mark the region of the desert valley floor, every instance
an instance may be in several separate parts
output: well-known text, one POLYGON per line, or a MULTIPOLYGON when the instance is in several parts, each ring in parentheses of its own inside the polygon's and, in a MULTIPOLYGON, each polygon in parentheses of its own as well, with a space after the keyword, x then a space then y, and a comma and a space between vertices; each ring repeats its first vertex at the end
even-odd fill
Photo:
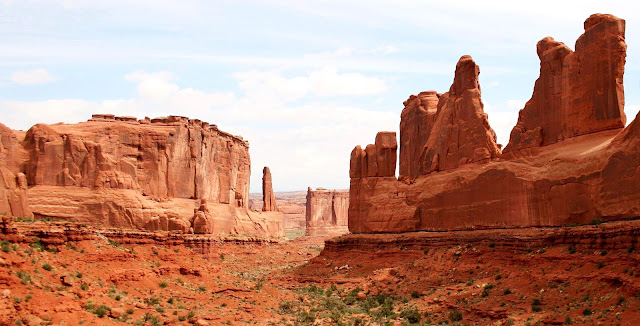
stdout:
POLYGON ((201 240, 176 239, 167 233, 150 236, 144 232, 95 228, 80 224, 40 222, 5 223, 0 256, 0 316, 2 325, 110 325, 115 324, 152 325, 410 325, 637 325, 640 321, 640 257, 633 243, 627 242, 640 232, 640 222, 615 222, 564 228, 470 231, 442 233, 409 233, 394 235, 347 235, 329 240, 323 250, 323 238, 302 237, 292 241, 273 242, 250 238, 235 237, 201 240))

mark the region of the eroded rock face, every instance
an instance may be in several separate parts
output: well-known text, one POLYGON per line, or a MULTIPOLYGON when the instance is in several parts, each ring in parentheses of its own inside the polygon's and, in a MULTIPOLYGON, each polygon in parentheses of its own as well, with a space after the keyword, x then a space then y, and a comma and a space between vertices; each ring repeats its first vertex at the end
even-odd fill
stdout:
POLYGON ((464 56, 457 62, 454 81, 449 91, 439 98, 435 121, 430 130, 430 134, 419 159, 419 174, 426 174, 431 172, 452 169, 467 163, 491 159, 499 156, 501 152, 497 145, 495 132, 490 128, 487 115, 483 112, 483 106, 478 78, 479 68, 470 56, 464 56))
POLYGON ((162 118, 138 120, 134 118, 101 114, 84 123, 74 124, 36 125, 27 131, 19 147, 20 156, 13 154, 14 169, 21 169, 24 175, 15 177, 18 185, 22 177, 23 190, 28 196, 28 207, 38 216, 67 219, 113 226, 200 233, 232 233, 267 236, 283 236, 282 215, 268 214, 253 218, 248 210, 248 197, 250 170, 248 143, 241 138, 224 132, 205 122, 174 116, 162 118))
POLYGON ((264 167, 263 172, 262 186, 263 192, 263 204, 262 211, 278 211, 278 208, 276 204, 276 199, 273 190, 272 184, 272 180, 270 170, 268 167, 264 167))
POLYGON ((170 117, 163 119, 154 119, 152 124, 142 124, 119 120, 93 121, 71 125, 36 125, 27 132, 24 144, 29 156, 25 169, 29 185, 72 186, 99 189, 127 189, 140 190, 146 195, 152 196, 200 199, 204 198, 217 203, 230 204, 239 207, 247 207, 250 162, 247 143, 239 138, 220 131, 206 123, 181 117, 170 117))
POLYGON ((368 144, 364 150, 359 146, 355 147, 351 154, 350 175, 352 178, 367 177, 381 177, 394 176, 395 172, 397 157, 397 144, 395 132, 380 132, 376 135, 375 144, 368 144))
POLYGON ((348 221, 349 191, 327 190, 323 188, 317 188, 315 191, 308 187, 306 209, 306 236, 335 236, 348 233, 348 221))
POLYGON ((439 95, 434 91, 421 92, 417 95, 411 95, 408 100, 404 102, 404 108, 401 114, 400 131, 400 144, 399 175, 402 177, 407 177, 412 179, 418 176, 420 166, 419 159, 430 135, 437 116, 437 112, 439 95))
POLYGON ((19 171, 19 160, 21 156, 19 142, 13 131, 4 125, 0 123, 0 214, 5 214, 13 216, 29 218, 33 216, 27 201, 27 184, 25 175, 19 171))
MULTIPOLYGON (((455 230, 586 224, 594 220, 616 220, 640 217, 640 124, 637 117, 624 131, 618 128, 624 124, 622 81, 624 58, 624 21, 609 15, 593 15, 585 23, 586 33, 579 39, 574 53, 549 37, 537 44, 542 63, 541 72, 532 99, 521 113, 520 120, 512 135, 510 155, 501 155, 482 111, 477 80, 477 66, 467 57, 463 57, 457 67, 455 80, 449 92, 439 97, 437 115, 420 162, 422 169, 417 177, 401 175, 400 181, 393 177, 372 177, 363 171, 369 152, 358 147, 352 151, 349 218, 349 230, 353 233, 370 233, 455 230)), ((402 124, 401 136, 417 138, 410 118, 402 124)), ((400 166, 409 167, 416 162, 403 162, 409 155, 401 156, 400 166)), ((424 124, 424 119, 412 119, 417 123, 424 124)), ((401 144, 412 143, 401 138, 401 144)))
POLYGON ((540 61, 540 76, 535 84, 533 95, 519 114, 518 122, 512 131, 509 144, 505 149, 505 153, 525 148, 536 147, 552 144, 562 140, 599 131, 622 128, 625 126, 623 77, 626 53, 625 32, 625 21, 612 15, 594 14, 584 22, 585 33, 576 41, 575 53, 565 45, 548 36, 537 43, 537 51, 540 61))

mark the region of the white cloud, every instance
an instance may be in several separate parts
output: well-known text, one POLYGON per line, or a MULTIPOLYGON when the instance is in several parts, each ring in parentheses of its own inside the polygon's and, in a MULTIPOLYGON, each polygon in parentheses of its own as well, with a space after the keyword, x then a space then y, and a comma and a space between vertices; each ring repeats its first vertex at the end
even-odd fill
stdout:
POLYGON ((355 145, 372 143, 379 130, 396 130, 399 123, 399 112, 381 110, 373 99, 360 106, 337 101, 328 102, 318 95, 358 95, 382 90, 383 82, 376 78, 350 73, 339 73, 334 69, 325 69, 300 76, 284 77, 281 73, 256 71, 233 74, 242 93, 207 91, 182 87, 173 81, 173 76, 167 72, 155 73, 134 72, 125 76, 125 80, 132 82, 137 91, 134 98, 103 101, 90 101, 78 99, 67 99, 29 102, 0 100, 3 122, 16 129, 27 129, 35 121, 45 123, 73 123, 86 120, 94 113, 110 113, 141 118, 145 116, 154 117, 173 114, 186 115, 216 124, 223 130, 240 135, 250 141, 252 164, 252 191, 260 192, 262 166, 271 166, 275 189, 289 190, 304 189, 308 186, 348 187, 348 168, 351 150, 355 145), (302 98, 306 99, 304 104, 294 104, 302 98))
POLYGON ((638 114, 640 111, 640 105, 626 105, 625 108, 625 112, 627 120, 627 125, 633 121, 638 115, 638 114))
POLYGON ((387 88, 386 84, 383 80, 376 78, 366 77, 358 73, 349 73, 339 74, 335 68, 326 67, 321 70, 312 72, 309 77, 310 89, 316 94, 321 96, 344 95, 369 95, 378 93, 383 91, 387 88))
POLYGON ((23 71, 15 72, 11 74, 10 79, 13 83, 24 85, 32 85, 48 83, 53 81, 56 79, 50 75, 48 71, 44 69, 33 69, 35 70, 23 71))
POLYGON ((508 109, 517 111, 524 108, 526 101, 513 99, 511 100, 507 100, 506 105, 508 109))
POLYGON ((326 67, 313 71, 306 76, 299 76, 287 78, 276 72, 267 72, 251 71, 232 74, 234 78, 238 81, 238 85, 250 98, 270 99, 284 101, 289 101, 301 98, 311 93, 318 96, 354 96, 369 95, 379 93, 387 89, 385 81, 375 77, 368 77, 359 73, 339 73, 337 69, 332 67, 326 67))

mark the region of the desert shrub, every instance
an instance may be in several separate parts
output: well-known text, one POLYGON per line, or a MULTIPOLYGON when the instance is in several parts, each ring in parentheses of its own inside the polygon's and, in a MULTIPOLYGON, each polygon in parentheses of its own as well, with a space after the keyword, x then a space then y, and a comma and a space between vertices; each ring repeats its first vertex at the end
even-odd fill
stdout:
POLYGON ((507 289, 504 290, 503 294, 506 295, 511 294, 512 292, 511 290, 507 288, 507 289))
POLYGON ((577 250, 575 246, 571 245, 568 247, 568 251, 571 255, 572 254, 576 253, 577 250))
POLYGON ((532 311, 535 312, 541 312, 542 310, 541 306, 537 305, 532 305, 532 311))
POLYGON ((46 263, 42 265, 42 268, 47 271, 51 271, 53 268, 50 264, 46 263))
POLYGON ((418 291, 414 291, 411 293, 411 297, 414 298, 419 298, 421 296, 419 292, 418 291))
POLYGON ((96 314, 99 318, 103 318, 110 310, 111 309, 107 306, 105 305, 101 305, 96 308, 95 307, 94 314, 96 314))
POLYGON ((283 313, 288 313, 292 312, 293 308, 293 304, 291 302, 287 301, 284 301, 279 304, 279 310, 283 313))
POLYGON ((457 322, 462 320, 463 318, 462 312, 458 311, 460 310, 453 309, 449 314, 449 319, 453 322, 457 322))
POLYGON ((414 309, 407 309, 403 310, 400 314, 400 317, 404 319, 410 323, 411 324, 415 324, 420 322, 421 318, 421 316, 417 309, 413 308, 414 309))
POLYGON ((159 285, 160 288, 165 288, 169 285, 165 282, 160 282, 159 285))
POLYGON ((16 276, 21 279, 21 283, 24 285, 31 283, 31 278, 30 273, 29 273, 25 271, 17 271, 16 276))
POLYGON ((31 247, 36 250, 41 252, 45 250, 45 248, 43 244, 41 242, 39 238, 35 238, 35 241, 30 244, 31 247))
POLYGON ((592 310, 588 308, 587 308, 583 310, 583 315, 585 316, 589 316, 593 314, 592 310))

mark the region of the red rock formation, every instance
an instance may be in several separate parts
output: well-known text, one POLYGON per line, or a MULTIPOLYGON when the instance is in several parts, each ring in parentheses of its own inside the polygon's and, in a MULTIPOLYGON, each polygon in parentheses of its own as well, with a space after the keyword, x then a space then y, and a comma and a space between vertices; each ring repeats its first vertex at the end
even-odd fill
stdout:
MULTIPOLYGON (((284 228, 288 235, 292 237, 304 235, 306 227, 305 213, 306 209, 306 191, 292 191, 290 192, 274 192, 278 206, 278 210, 283 214, 284 228)), ((249 205, 250 209, 256 211, 261 209, 263 205, 262 197, 262 193, 254 193, 250 195, 249 205)))
POLYGON ((33 215, 27 203, 27 184, 25 175, 19 171, 19 161, 21 154, 17 138, 13 131, 0 123, 0 214, 22 217, 32 217, 33 215))
POLYGON ((30 209, 38 216, 75 220, 113 226, 201 233, 231 233, 268 236, 283 236, 282 214, 257 214, 248 211, 248 198, 250 167, 248 143, 241 138, 221 131, 205 122, 175 116, 137 121, 133 118, 103 114, 93 116, 89 122, 76 124, 36 125, 27 132, 18 150, 24 153, 7 160, 25 172, 23 188, 28 197, 30 209))
POLYGON ((367 177, 383 177, 394 176, 395 172, 397 156, 397 144, 395 132, 379 132, 376 136, 375 144, 368 144, 364 152, 359 145, 355 147, 351 154, 351 160, 350 175, 352 178, 367 177))
POLYGON ((264 167, 263 172, 262 186, 263 194, 263 204, 262 211, 279 211, 276 203, 276 199, 273 191, 272 184, 272 180, 270 170, 268 167, 264 167))
POLYGON ((462 56, 457 64, 454 81, 449 92, 444 94, 439 98, 435 121, 430 130, 430 134, 419 159, 419 174, 425 174, 435 171, 453 169, 463 164, 495 158, 500 155, 500 150, 496 143, 496 135, 489 125, 487 116, 484 112, 479 83, 478 82, 479 68, 470 56, 462 56))
POLYGON ((585 32, 576 42, 574 53, 568 47, 550 37, 545 38, 538 42, 537 51, 540 61, 540 76, 535 84, 532 97, 520 112, 518 122, 512 131, 510 141, 504 153, 525 148, 543 146, 576 136, 604 130, 623 128, 625 124, 623 78, 626 53, 625 32, 625 21, 611 15, 595 14, 588 18, 584 24, 585 32))
MULTIPOLYGON (((423 172, 441 171, 399 181, 392 177, 373 177, 363 171, 369 153, 358 147, 352 151, 349 218, 349 228, 352 233, 401 232, 429 230, 441 231, 471 229, 585 224, 597 219, 607 221, 640 217, 640 121, 633 121, 625 130, 616 129, 625 116, 620 111, 622 70, 624 43, 621 37, 614 42, 609 36, 625 24, 609 15, 594 15, 585 24, 587 31, 579 40, 576 52, 559 61, 552 58, 566 52, 564 46, 547 39, 540 43, 544 75, 558 75, 558 68, 564 85, 551 91, 545 87, 559 84, 541 77, 535 91, 544 90, 553 96, 551 102, 559 100, 562 108, 571 108, 572 112, 562 117, 558 131, 564 137, 562 142, 538 143, 533 147, 490 160, 499 154, 491 131, 482 113, 475 64, 464 56, 456 70, 456 77, 450 92, 440 96, 436 121, 426 144, 422 162, 423 172), (572 74, 577 72, 575 65, 583 65, 585 78, 579 78, 572 74), (564 73, 570 73, 572 81, 566 87, 564 73), (611 69, 607 70, 596 64, 608 61, 611 69), (552 63, 563 62, 564 68, 545 66, 552 63), (596 71, 608 71, 599 78, 596 71), (593 90, 593 94, 585 94, 584 90, 593 90), (446 114, 453 109, 456 114, 446 114), (601 96, 606 89, 609 94, 601 96)), ((536 94, 521 115, 520 127, 523 121, 558 121, 548 118, 547 113, 527 109, 544 96, 536 94)), ((412 162, 400 162, 401 166, 411 166, 412 162)), ((410 119, 402 127, 410 128, 410 119)), ((543 123, 541 136, 547 127, 543 123)))
POLYGON ((436 114, 438 106, 438 94, 434 91, 420 92, 417 96, 411 95, 408 100, 404 102, 404 108, 401 114, 400 131, 400 155, 399 176, 412 179, 418 176, 419 170, 419 159, 426 144, 432 128, 435 122, 436 114))
POLYGON ((331 190, 327 190, 323 188, 318 188, 314 191, 309 187, 307 192, 306 213, 306 236, 335 236, 348 233, 348 219, 349 197, 348 191, 331 190))

